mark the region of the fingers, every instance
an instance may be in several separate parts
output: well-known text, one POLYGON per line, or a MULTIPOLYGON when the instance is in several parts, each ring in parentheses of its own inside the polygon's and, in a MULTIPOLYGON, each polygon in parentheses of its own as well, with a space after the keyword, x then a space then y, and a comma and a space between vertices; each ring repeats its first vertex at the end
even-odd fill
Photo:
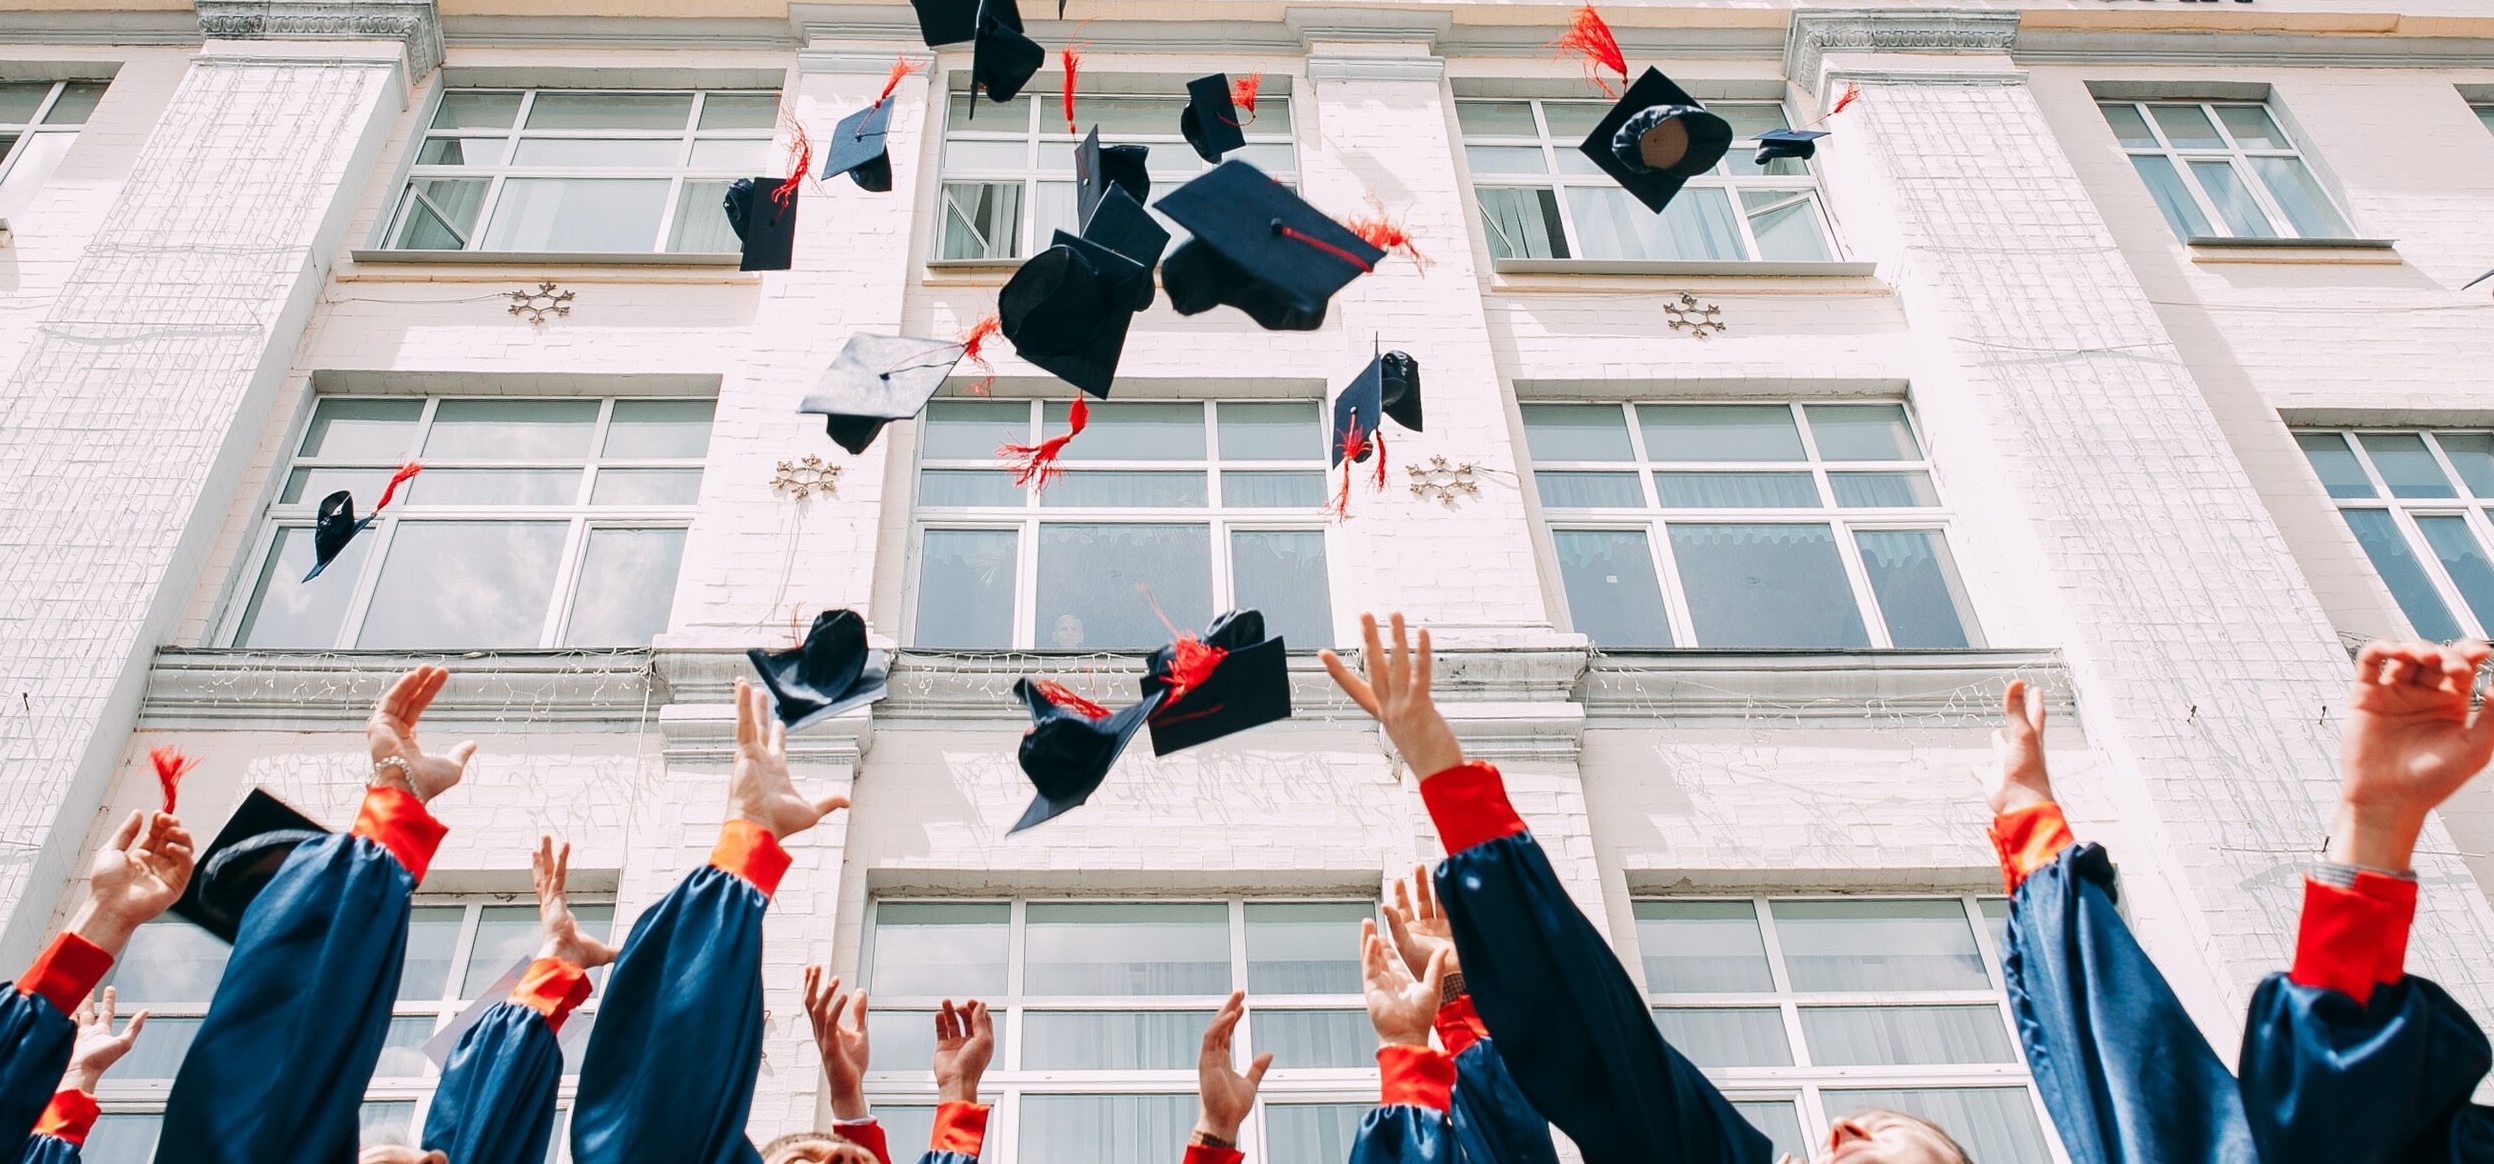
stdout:
POLYGON ((1411 694, 1416 701, 1425 702, 1429 700, 1433 670, 1433 655, 1430 634, 1426 628, 1421 628, 1417 635, 1418 644, 1416 669, 1411 678, 1411 694))
POLYGON ((2025 700, 2026 684, 2024 680, 2013 678, 2008 683, 2004 691, 2002 713, 2005 720, 2014 722, 2025 719, 2025 700))
POLYGON ((551 878, 553 894, 559 898, 565 896, 567 890, 568 862, 571 845, 566 841, 561 844, 555 853, 551 878))
POLYGON ((1324 663, 1331 678, 1364 711, 1373 717, 1381 716, 1381 708, 1376 696, 1369 684, 1350 669, 1339 656, 1329 649, 1320 650, 1319 660, 1324 663))
POLYGON ((114 1018, 116 1008, 117 994, 114 987, 105 986, 99 995, 91 995, 90 1000, 93 1005, 92 1014, 103 1022, 108 1030, 114 1018))
POLYGON ((977 1036, 992 1037, 993 1029, 993 1016, 986 1004, 979 1000, 970 1000, 966 1005, 970 1012, 970 1025, 977 1036))
POLYGON ((1388 657, 1381 640, 1375 615, 1363 613, 1362 617, 1363 663, 1368 680, 1381 705, 1392 700, 1394 688, 1393 676, 1388 665, 1388 657))
POLYGON ((1259 1088, 1262 1079, 1276 1057, 1271 1051, 1256 1056, 1245 1078, 1251 1094, 1259 1088))
POLYGON ((1408 639, 1404 617, 1398 612, 1390 615, 1390 622, 1392 633, 1392 651, 1390 665, 1393 686, 1398 693, 1408 688, 1411 674, 1408 639))
POLYGON ((404 711, 414 691, 422 684, 427 667, 420 667, 401 674, 376 702, 374 716, 403 721, 412 718, 404 711))
POLYGON ((126 1046, 133 1044, 150 1016, 151 1012, 145 1008, 131 1016, 128 1025, 121 1035, 119 1040, 126 1046))
POLYGON ((1418 911, 1415 916, 1424 920, 1433 920, 1440 915, 1435 899, 1432 879, 1427 874, 1425 866, 1415 865, 1412 880, 1416 888, 1418 903, 1418 911))
MULTIPOLYGON (((1399 948, 1407 946, 1410 942, 1409 923, 1409 907, 1404 905, 1387 904, 1383 910, 1393 943, 1399 948)), ((1402 886, 1398 883, 1397 890, 1399 896, 1402 892, 1402 886)))
POLYGON ((786 725, 774 717, 769 723, 767 749, 773 756, 784 756, 786 749, 786 725))
MULTIPOLYGON (((852 1030, 863 1038, 867 1030, 867 1019, 869 996, 867 989, 861 988, 851 994, 852 1011, 852 1030)), ((833 990, 837 992, 839 984, 836 979, 833 984, 833 990)))
POLYGON ((759 721, 753 712, 753 692, 746 680, 740 678, 735 681, 735 699, 738 711, 735 740, 740 749, 758 742, 759 721))
POLYGON ((848 808, 852 805, 850 800, 847 796, 834 795, 815 802, 815 808, 820 816, 827 816, 833 812, 848 808))
POLYGON ((133 811, 118 829, 105 848, 111 850, 128 852, 136 845, 146 816, 143 812, 133 811))
POLYGON ((1432 952, 1425 974, 1421 980, 1425 994, 1432 999, 1442 997, 1442 990, 1447 971, 1448 958, 1450 951, 1447 947, 1439 946, 1432 952))
POLYGON ((945 999, 935 1017, 937 1036, 939 1043, 946 1040, 957 1040, 963 1038, 961 1016, 950 999, 945 999))
POLYGON ((547 885, 552 869, 552 836, 541 834, 540 844, 531 855, 531 871, 535 891, 541 900, 547 896, 547 885))
POLYGON ((1208 1063, 1216 1058, 1225 1066, 1234 1031, 1244 1012, 1244 991, 1234 991, 1206 1028, 1202 1044, 1203 1056, 1208 1063))
POLYGON ((1390 920, 1399 914, 1407 918, 1413 916, 1411 886, 1408 881, 1397 879, 1393 887, 1393 902, 1386 907, 1387 912, 1390 920))
POLYGON ((462 772, 478 749, 478 745, 473 739, 456 744, 447 755, 447 759, 462 772))
POLYGON ((823 1009, 820 988, 824 967, 809 964, 803 967, 801 973, 801 1001, 807 1012, 819 1022, 823 1009))

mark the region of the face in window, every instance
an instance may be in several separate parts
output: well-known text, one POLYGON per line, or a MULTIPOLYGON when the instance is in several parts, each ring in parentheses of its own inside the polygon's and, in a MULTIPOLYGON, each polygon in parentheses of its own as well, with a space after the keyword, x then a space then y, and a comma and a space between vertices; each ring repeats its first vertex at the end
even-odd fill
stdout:
POLYGON ((1814 1164, 1969 1164, 1968 1156, 1946 1133, 1927 1121, 1903 1113, 1870 1108, 1835 1121, 1830 1127, 1828 1149, 1814 1164))
POLYGON ((1052 642, 1056 647, 1068 649, 1080 647, 1084 641, 1085 633, 1084 624, 1078 616, 1069 613, 1058 616, 1052 634, 1052 642))

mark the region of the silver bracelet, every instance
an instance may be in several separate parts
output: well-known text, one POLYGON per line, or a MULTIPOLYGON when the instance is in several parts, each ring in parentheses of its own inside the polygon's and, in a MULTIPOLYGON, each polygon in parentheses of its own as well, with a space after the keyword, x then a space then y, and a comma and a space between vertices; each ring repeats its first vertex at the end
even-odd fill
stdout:
POLYGON ((2309 875, 2316 881, 2342 889, 2353 889, 2360 872, 2414 882, 2420 879, 2412 870, 2405 872, 2359 865, 2337 863, 2324 860, 2314 863, 2309 875))
POLYGON ((412 788, 414 784, 412 763, 403 756, 392 756, 376 759, 371 763, 377 778, 383 768, 397 768, 401 778, 412 788))

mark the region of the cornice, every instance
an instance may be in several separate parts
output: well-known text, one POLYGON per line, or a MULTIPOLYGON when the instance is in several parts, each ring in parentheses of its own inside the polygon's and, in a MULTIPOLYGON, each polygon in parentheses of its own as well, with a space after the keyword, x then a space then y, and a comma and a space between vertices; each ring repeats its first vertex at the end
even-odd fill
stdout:
POLYGON ((51 46, 119 45, 134 46, 196 46, 202 39, 197 16, 189 12, 68 11, 10 12, 0 23, 0 43, 51 46))
POLYGON ((443 18, 443 35, 448 44, 463 47, 536 47, 786 51, 802 43, 800 33, 786 21, 769 19, 642 17, 610 17, 590 18, 493 15, 468 15, 443 18))
POLYGON ((2115 30, 2052 28, 2023 29, 2018 35, 2014 59, 2023 64, 2316 67, 2494 68, 2494 39, 2341 35, 2273 31, 2115 30))
POLYGON ((812 75, 857 75, 884 76, 890 73, 896 56, 909 62, 920 70, 932 64, 934 56, 931 52, 902 50, 866 51, 844 51, 814 48, 799 50, 797 64, 800 73, 812 75))
POLYGON ((1295 5, 1284 12, 1284 23, 1309 47, 1321 42, 1388 43, 1433 45, 1453 28, 1453 13, 1449 10, 1363 6, 1320 7, 1295 5))
POLYGON ((2019 14, 2013 10, 1977 11, 1937 11, 1926 9, 1807 9, 1795 11, 1787 32, 1784 54, 1785 75, 1806 90, 1817 92, 1823 80, 1821 72, 1827 52, 1934 53, 1970 53, 2009 54, 2017 45, 2019 14))
POLYGON ((2074 690, 2058 651, 1981 649, 1920 651, 1686 650, 1604 653, 1594 657, 1579 697, 1596 726, 1657 725, 1828 728, 1916 724, 1935 726, 1988 725, 1997 720, 1999 686, 2012 676, 2022 677, 2042 693, 2055 717, 2075 723, 2074 690))
POLYGON ((297 731, 350 730, 363 724, 376 700, 399 674, 422 663, 450 667, 454 676, 428 713, 426 722, 507 729, 525 725, 629 730, 651 724, 670 695, 657 679, 650 650, 577 651, 557 650, 472 653, 373 651, 298 652, 233 649, 165 648, 154 659, 139 717, 141 728, 297 731))
POLYGON ((277 41, 396 40, 404 46, 410 78, 422 78, 440 65, 444 54, 443 30, 433 0, 195 0, 198 33, 204 40, 277 41))
POLYGON ((1306 64, 1309 80, 1317 82, 1364 81, 1436 83, 1445 76, 1445 62, 1436 56, 1400 57, 1340 56, 1309 56, 1306 64))

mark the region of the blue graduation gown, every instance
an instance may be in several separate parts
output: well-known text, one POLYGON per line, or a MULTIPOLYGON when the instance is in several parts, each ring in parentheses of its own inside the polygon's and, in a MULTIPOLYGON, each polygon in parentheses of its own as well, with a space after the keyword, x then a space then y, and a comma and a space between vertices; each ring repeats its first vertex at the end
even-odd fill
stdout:
POLYGON ((12 989, 0 989, 0 1145, 27 1145, 30 1134, 61 1083, 76 1039, 76 1026, 70 1015, 111 967, 111 956, 79 936, 65 933, 58 936, 12 989))
POLYGON ((1509 805, 1495 768, 1475 762, 1426 779, 1421 791, 1452 854, 1434 872, 1438 895, 1450 921, 1470 992, 1503 1060, 1532 1107, 1582 1148, 1587 1164, 1767 1164, 1771 1141, 1746 1122, 1691 1062, 1666 1043, 1653 1023, 1647 1001, 1609 946, 1569 898, 1546 858, 1509 805))
POLYGON ((354 834, 324 836, 298 846, 244 914, 231 959, 168 1096, 156 1158, 159 1164, 339 1164, 357 1155, 360 1105, 384 1042, 400 978, 412 893, 444 831, 413 796, 389 788, 370 791, 354 834))
POLYGON ((1440 1009, 1436 1023, 1441 1044, 1453 1055, 1456 1077, 1448 1113, 1458 1161, 1462 1164, 1558 1164, 1547 1122, 1530 1105, 1489 1038, 1481 1031, 1467 995, 1440 1009))
POLYGON ((424 1126, 422 1147, 441 1150, 456 1164, 543 1164, 548 1154, 562 1064, 554 1023, 588 995, 586 977, 578 968, 553 958, 534 962, 511 998, 494 1004, 458 1041, 447 1062, 424 1126))
POLYGON ((1347 1164, 1455 1164, 1461 1158, 1449 1114, 1452 1090, 1458 1085, 1458 1071, 1448 1054, 1431 1047, 1388 1046, 1378 1052, 1382 1078, 1381 1103, 1364 1118, 1350 1151, 1347 1164))
POLYGON ((34 1135, 29 1140, 25 1151, 21 1158, 21 1164, 78 1164, 82 1159, 80 1143, 54 1135, 34 1135))
POLYGON ((20 1157, 21 1164, 75 1164, 82 1159, 82 1144, 93 1128, 98 1112, 97 1104, 92 1096, 79 1091, 64 1089, 57 1092, 41 1116, 20 1157))

